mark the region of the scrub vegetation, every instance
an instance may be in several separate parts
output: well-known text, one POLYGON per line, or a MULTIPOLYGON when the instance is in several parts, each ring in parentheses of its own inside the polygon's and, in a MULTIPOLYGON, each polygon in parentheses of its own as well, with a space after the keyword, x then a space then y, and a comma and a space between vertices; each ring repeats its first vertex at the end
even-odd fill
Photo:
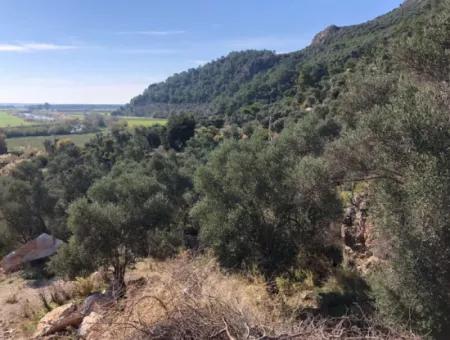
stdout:
POLYGON ((115 308, 105 310, 95 334, 121 339, 190 338, 245 339, 316 339, 327 338, 378 339, 447 339, 450 330, 450 8, 447 1, 427 0, 408 0, 398 9, 365 24, 341 28, 333 26, 318 35, 310 47, 294 53, 278 55, 269 51, 238 51, 196 69, 177 74, 162 83, 151 85, 145 92, 111 114, 111 118, 132 115, 127 124, 101 124, 102 116, 92 125, 102 130, 82 145, 65 138, 45 141, 44 151, 22 161, 0 179, 0 249, 3 254, 45 232, 66 242, 45 266, 46 272, 69 281, 100 271, 104 273, 107 295, 116 301, 115 308), (149 121, 142 117, 168 117, 149 121))

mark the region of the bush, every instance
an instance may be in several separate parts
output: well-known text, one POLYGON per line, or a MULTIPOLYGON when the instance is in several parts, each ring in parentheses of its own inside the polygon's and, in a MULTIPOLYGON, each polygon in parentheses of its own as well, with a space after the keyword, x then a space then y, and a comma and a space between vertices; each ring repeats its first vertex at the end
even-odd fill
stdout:
POLYGON ((95 281, 88 277, 86 278, 81 277, 77 277, 75 281, 75 293, 80 297, 86 297, 92 294, 96 289, 95 281))
POLYGON ((167 126, 167 141, 170 147, 177 151, 181 151, 185 147, 188 140, 194 136, 196 123, 193 117, 189 115, 179 115, 170 117, 167 126))
POLYGON ((73 279, 79 276, 85 276, 92 272, 97 268, 97 264, 93 258, 81 248, 76 243, 74 239, 70 239, 68 244, 65 244, 60 247, 56 255, 52 256, 48 264, 49 271, 61 277, 73 279))
POLYGON ((5 154, 7 153, 7 149, 6 138, 5 134, 1 131, 0 132, 0 155, 5 154))

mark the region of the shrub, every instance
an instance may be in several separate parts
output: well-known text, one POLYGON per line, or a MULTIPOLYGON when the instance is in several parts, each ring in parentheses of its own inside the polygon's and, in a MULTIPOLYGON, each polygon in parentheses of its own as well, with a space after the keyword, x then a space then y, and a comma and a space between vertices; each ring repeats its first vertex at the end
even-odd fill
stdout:
POLYGON ((179 230, 171 230, 158 229, 148 232, 148 255, 155 258, 160 259, 165 259, 173 256, 178 253, 181 247, 183 242, 182 237, 182 232, 179 230))
POLYGON ((69 279, 74 279, 78 276, 85 276, 96 269, 98 265, 95 260, 88 253, 78 246, 74 239, 70 239, 68 243, 61 246, 56 255, 52 256, 48 264, 49 271, 61 277, 69 279))
POLYGON ((7 149, 6 138, 5 134, 1 131, 0 132, 0 155, 7 153, 7 149))
POLYGON ((89 277, 85 278, 81 277, 77 277, 75 281, 75 292, 77 296, 81 297, 85 297, 91 295, 94 291, 95 293, 96 287, 95 282, 89 277))
POLYGON ((11 294, 13 295, 8 296, 6 300, 5 299, 5 303, 10 304, 16 304, 18 301, 17 295, 15 294, 11 294))
POLYGON ((228 267, 250 267, 254 265, 268 275, 282 271, 292 263, 300 249, 312 249, 327 227, 329 221, 339 212, 339 204, 329 178, 326 166, 321 160, 309 157, 299 159, 295 148, 285 141, 271 144, 264 139, 265 134, 255 133, 249 140, 245 141, 225 143, 218 151, 213 154, 207 165, 198 171, 196 179, 196 186, 202 197, 199 203, 194 207, 192 214, 200 222, 202 241, 213 248, 221 263, 228 267))

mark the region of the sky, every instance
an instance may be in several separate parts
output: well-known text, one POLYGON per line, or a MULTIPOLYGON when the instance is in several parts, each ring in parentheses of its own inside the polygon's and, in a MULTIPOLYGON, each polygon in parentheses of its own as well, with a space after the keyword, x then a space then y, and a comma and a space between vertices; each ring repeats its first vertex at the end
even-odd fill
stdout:
POLYGON ((162 81, 172 74, 196 67, 234 51, 250 49, 267 49, 282 53, 298 50, 308 45, 315 34, 331 24, 342 26, 360 23, 385 13, 399 6, 403 0, 0 0, 0 103, 48 103, 124 104, 152 83, 162 81))

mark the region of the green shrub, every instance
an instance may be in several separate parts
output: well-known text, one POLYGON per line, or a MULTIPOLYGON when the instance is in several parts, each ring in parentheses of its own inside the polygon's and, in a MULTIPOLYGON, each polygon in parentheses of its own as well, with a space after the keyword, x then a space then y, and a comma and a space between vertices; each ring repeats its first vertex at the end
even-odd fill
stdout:
POLYGON ((182 237, 182 232, 179 230, 173 230, 155 229, 157 230, 150 231, 148 235, 148 242, 149 256, 153 257, 157 259, 165 259, 171 257, 178 253, 181 247, 183 242, 182 237))
POLYGON ((95 260, 79 247, 74 239, 70 239, 68 244, 65 244, 60 247, 56 255, 52 256, 48 264, 49 271, 61 277, 72 279, 76 278, 78 276, 85 276, 94 271, 97 267, 95 260))

